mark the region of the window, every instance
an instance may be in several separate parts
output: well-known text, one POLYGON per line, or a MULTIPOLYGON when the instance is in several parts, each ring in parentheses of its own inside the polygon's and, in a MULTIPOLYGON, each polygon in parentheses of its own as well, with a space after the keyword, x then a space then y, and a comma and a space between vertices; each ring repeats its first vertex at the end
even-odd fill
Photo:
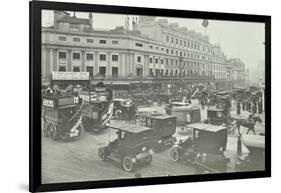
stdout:
POLYGON ((94 43, 94 40, 92 39, 86 39, 86 42, 89 43, 94 43))
POLYGON ((99 40, 100 44, 106 44, 106 40, 100 40, 100 42, 99 40))
POLYGON ((138 47, 143 47, 143 44, 139 43, 135 43, 135 46, 138 47))
POLYGON ((162 46, 161 51, 164 51, 164 48, 162 46))
POLYGON ((60 41, 66 41, 66 37, 64 36, 59 36, 58 39, 60 41))
POLYGON ((73 42, 80 42, 80 38, 74 37, 73 40, 73 42))
POLYGON ((106 74, 106 67, 99 67, 99 73, 101 76, 105 76, 106 74))
POLYGON ((155 63, 158 64, 158 58, 155 58, 155 63))
POLYGON ((171 42, 174 43, 174 39, 175 38, 171 37, 171 42))
POLYGON ((118 76, 118 67, 112 67, 112 77, 113 77, 117 78, 118 76))
POLYGON ((75 32, 79 32, 79 25, 73 24, 71 24, 70 27, 70 31, 75 32))
POLYGON ((184 41, 184 48, 186 45, 186 41, 184 41))
POLYGON ((152 58, 149 58, 149 62, 152 63, 152 58))
POLYGON ((171 50, 171 54, 174 54, 174 52, 175 51, 171 50))
POLYGON ((166 59, 166 63, 168 66, 168 61, 170 60, 166 59))
POLYGON ((163 64, 164 62, 163 58, 162 60, 161 58, 160 63, 163 64))
POLYGON ((180 40, 180 46, 182 46, 182 40, 180 40))
POLYGON ((169 49, 166 49, 166 53, 168 54, 169 53, 169 49))
POLYGON ((59 58, 60 59, 66 59, 66 52, 59 52, 59 56, 58 54, 59 58))
POLYGON ((115 40, 112 40, 112 44, 115 45, 119 44, 119 41, 115 40))
POLYGON ((93 54, 89 53, 87 53, 86 56, 86 60, 93 60, 93 54))
POLYGON ((112 55, 112 61, 118 61, 118 55, 114 54, 116 55, 112 55))
POLYGON ((178 44, 178 39, 176 37, 176 44, 178 44))
POLYGON ((151 45, 148 47, 151 49, 153 49, 153 46, 151 45))
POLYGON ((141 56, 137 56, 137 62, 141 62, 141 56))
POLYGON ((64 66, 60 66, 59 69, 60 72, 65 72, 66 71, 66 67, 64 66))
POLYGON ((78 67, 73 67, 73 72, 80 72, 80 68, 78 67))
POLYGON ((190 42, 188 42, 188 49, 190 46, 190 42))
POLYGON ((80 60, 80 53, 73 53, 73 60, 80 60))
POLYGON ((166 36, 166 42, 169 42, 169 36, 166 36))
POLYGON ((102 61, 106 61, 106 54, 100 54, 99 56, 99 60, 102 61))

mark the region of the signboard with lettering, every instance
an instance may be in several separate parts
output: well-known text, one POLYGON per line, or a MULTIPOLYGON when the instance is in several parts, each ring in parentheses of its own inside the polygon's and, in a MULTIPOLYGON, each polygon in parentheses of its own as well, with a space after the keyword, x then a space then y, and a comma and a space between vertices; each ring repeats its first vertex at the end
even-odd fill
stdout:
POLYGON ((89 80, 89 72, 52 72, 52 80, 89 80))
POLYGON ((50 99, 43 99, 43 106, 52 107, 54 107, 54 101, 50 99))

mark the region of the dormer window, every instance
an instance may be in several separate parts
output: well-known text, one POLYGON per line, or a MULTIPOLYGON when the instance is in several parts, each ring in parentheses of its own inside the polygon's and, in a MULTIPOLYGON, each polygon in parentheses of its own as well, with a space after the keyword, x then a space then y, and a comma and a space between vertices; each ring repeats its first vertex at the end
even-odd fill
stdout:
POLYGON ((73 32, 79 32, 79 26, 80 25, 72 24, 70 26, 70 31, 73 32))

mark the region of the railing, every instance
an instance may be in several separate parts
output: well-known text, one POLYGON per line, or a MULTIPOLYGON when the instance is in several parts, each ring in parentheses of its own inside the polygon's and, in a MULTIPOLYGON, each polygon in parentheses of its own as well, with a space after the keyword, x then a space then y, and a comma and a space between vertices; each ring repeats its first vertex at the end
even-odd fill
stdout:
POLYGON ((140 80, 138 81, 145 80, 152 80, 150 81, 157 80, 155 81, 160 80, 215 80, 214 77, 208 76, 188 76, 184 75, 178 76, 165 76, 160 75, 156 76, 104 76, 92 77, 91 80, 120 80, 120 81, 124 80, 128 81, 129 80, 140 80))

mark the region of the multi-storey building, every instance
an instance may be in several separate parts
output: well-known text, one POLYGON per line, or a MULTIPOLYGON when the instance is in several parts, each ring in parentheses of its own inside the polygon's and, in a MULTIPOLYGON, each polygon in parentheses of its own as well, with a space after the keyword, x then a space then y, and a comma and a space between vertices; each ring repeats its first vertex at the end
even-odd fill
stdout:
POLYGON ((132 28, 130 31, 127 26, 119 26, 112 30, 100 30, 96 29, 92 26, 93 20, 93 16, 90 12, 88 19, 78 18, 62 11, 54 11, 54 25, 50 27, 42 27, 42 75, 43 83, 50 80, 51 72, 56 71, 70 71, 79 72, 88 71, 92 80, 100 78, 113 82, 130 81, 134 82, 138 81, 150 83, 154 82, 169 83, 176 83, 179 81, 187 83, 199 83, 214 81, 227 81, 227 60, 219 45, 212 45, 209 41, 209 37, 183 27, 179 27, 176 23, 168 24, 168 21, 162 19, 158 20, 154 17, 141 16, 133 19, 132 28))

